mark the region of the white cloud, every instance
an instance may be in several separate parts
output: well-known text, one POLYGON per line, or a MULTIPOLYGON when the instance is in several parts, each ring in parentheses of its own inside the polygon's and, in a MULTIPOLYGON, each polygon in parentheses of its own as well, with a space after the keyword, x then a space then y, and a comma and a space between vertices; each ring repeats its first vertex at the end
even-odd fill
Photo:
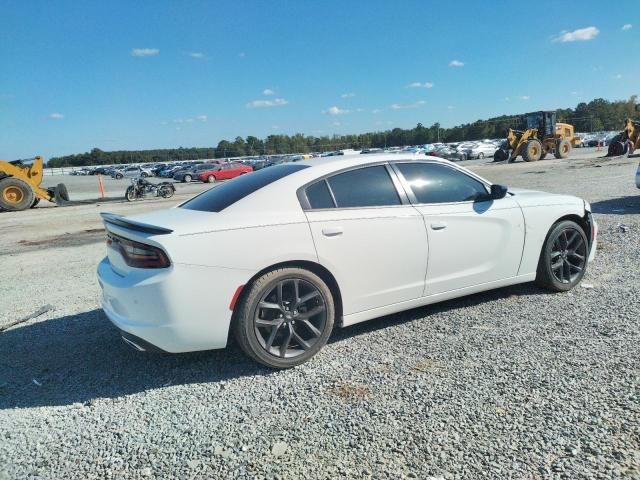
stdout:
POLYGON ((323 113, 334 116, 337 115, 341 115, 351 113, 351 110, 346 109, 342 109, 336 106, 333 106, 328 109, 324 111, 323 112, 323 113))
POLYGON ((413 82, 406 87, 409 88, 425 88, 429 89, 433 87, 435 85, 431 82, 423 82, 425 83, 417 82, 413 82))
POLYGON ((565 42, 585 41, 592 40, 600 33, 599 29, 594 26, 578 29, 570 32, 568 31, 563 31, 553 40, 556 42, 567 43, 565 42))
POLYGON ((617 80, 622 79, 623 75, 622 77, 622 74, 618 74, 612 77, 617 80))
POLYGON ((525 101, 530 100, 530 96, 526 95, 523 95, 518 97, 520 100, 524 100, 525 101))
POLYGON ((155 48, 137 48, 131 50, 130 55, 136 57, 140 57, 155 56, 159 54, 159 49, 155 48))
POLYGON ((462 67, 464 66, 464 62, 455 59, 451 61, 450 60, 449 65, 451 67, 462 67))
POLYGON ((345 93, 341 94, 341 98, 351 98, 356 96, 356 94, 352 92, 347 92, 349 93, 345 93))
POLYGON ((580 95, 580 92, 578 91, 572 91, 569 93, 573 96, 577 96, 580 95))
POLYGON ((336 126, 341 126, 341 123, 337 121, 335 121, 331 123, 333 124, 331 125, 336 126))
POLYGON ((246 104, 246 108, 267 108, 286 105, 289 103, 286 99, 280 98, 276 98, 272 100, 255 100, 246 104))
POLYGON ((264 89, 263 91, 263 95, 268 96, 270 96, 275 95, 275 91, 271 89, 264 89))
POLYGON ((199 115, 195 117, 195 119, 202 122, 206 122, 208 120, 208 116, 206 115, 199 115))
POLYGON ((397 110, 404 109, 417 108, 425 104, 426 102, 422 100, 421 100, 411 104, 406 104, 404 105, 395 103, 391 105, 390 109, 397 110))
POLYGON ((448 105, 447 108, 447 109, 452 110, 456 108, 456 107, 452 105, 448 105))
POLYGON ((203 53, 199 52, 190 52, 189 55, 190 57, 195 58, 204 58, 205 56, 203 53))
POLYGON ((623 25, 621 29, 624 31, 630 30, 633 26, 632 24, 626 24, 624 25, 623 25))
POLYGON ((371 112, 371 113, 376 114, 381 112, 382 110, 378 108, 374 109, 371 112))
POLYGON ((55 112, 50 114, 49 113, 49 118, 55 120, 60 120, 64 118, 64 115, 60 113, 55 112))

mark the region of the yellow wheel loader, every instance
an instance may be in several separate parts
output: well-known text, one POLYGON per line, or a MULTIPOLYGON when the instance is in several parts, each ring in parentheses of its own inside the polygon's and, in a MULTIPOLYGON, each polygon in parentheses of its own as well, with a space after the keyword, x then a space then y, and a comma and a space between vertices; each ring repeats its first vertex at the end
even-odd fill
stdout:
POLYGON ((41 188, 43 177, 43 157, 37 156, 29 166, 20 161, 11 162, 0 160, 0 210, 19 211, 35 207, 43 199, 61 205, 69 200, 68 193, 65 185, 61 183, 52 188, 41 188))
POLYGON ((509 129, 506 139, 494 154, 494 161, 503 161, 514 162, 519 155, 527 162, 544 159, 547 154, 553 154, 557 159, 567 158, 573 147, 580 143, 580 138, 575 136, 573 125, 562 123, 556 123, 556 111, 539 111, 523 115, 527 126, 526 130, 509 129))
POLYGON ((627 119, 625 122, 624 130, 614 137, 609 144, 607 156, 620 156, 627 153, 630 155, 634 153, 634 151, 640 149, 640 122, 627 119))

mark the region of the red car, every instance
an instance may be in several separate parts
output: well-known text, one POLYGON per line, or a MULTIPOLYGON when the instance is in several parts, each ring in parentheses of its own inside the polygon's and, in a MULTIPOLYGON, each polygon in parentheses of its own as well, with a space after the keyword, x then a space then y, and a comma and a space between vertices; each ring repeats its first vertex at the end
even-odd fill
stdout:
POLYGON ((216 181, 231 179, 244 174, 252 172, 253 168, 238 162, 223 163, 220 168, 204 171, 199 173, 199 179, 204 182, 212 183, 216 181))

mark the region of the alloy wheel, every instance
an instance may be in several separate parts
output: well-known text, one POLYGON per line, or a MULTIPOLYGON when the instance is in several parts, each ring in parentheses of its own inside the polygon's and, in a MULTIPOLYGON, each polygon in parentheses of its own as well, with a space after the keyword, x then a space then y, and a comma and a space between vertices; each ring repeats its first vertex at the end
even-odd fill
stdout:
POLYGON ((556 280, 562 283, 571 283, 578 278, 585 267, 587 259, 587 246, 582 235, 574 228, 566 228, 558 233, 553 241, 551 250, 550 261, 551 271, 556 280))
POLYGON ((279 358, 290 358, 297 357, 313 347, 319 340, 327 325, 327 307, 325 299, 319 289, 308 281, 298 278, 287 278, 279 281, 263 294, 254 312, 254 330, 259 343, 266 352, 279 358))

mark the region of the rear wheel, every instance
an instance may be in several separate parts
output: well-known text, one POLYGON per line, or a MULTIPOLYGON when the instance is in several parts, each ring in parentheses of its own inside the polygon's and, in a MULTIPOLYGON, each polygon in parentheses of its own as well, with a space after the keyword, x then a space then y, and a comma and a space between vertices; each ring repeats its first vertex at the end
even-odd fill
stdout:
POLYGON ((164 186, 160 188, 159 193, 161 197, 165 198, 169 198, 173 196, 174 192, 174 191, 171 187, 167 186, 164 186))
POLYGON ((0 208, 9 211, 19 211, 29 209, 33 204, 35 197, 34 193, 30 186, 22 180, 12 177, 8 177, 0 180, 0 208))
POLYGON ((122 179, 123 177, 123 175, 119 173, 115 175, 115 178, 118 179, 122 179))
POLYGON ((540 141, 536 139, 531 140, 527 141, 522 150, 522 156, 524 160, 528 162, 540 160, 542 153, 542 145, 540 141))
POLYGON ((183 182, 188 183, 190 183, 192 180, 192 176, 187 174, 188 175, 184 175, 183 180, 183 182))
POLYGON ((544 244, 540 257, 537 271, 536 282, 539 286, 556 291, 568 291, 578 284, 584 275, 586 270, 588 257, 588 242, 585 232, 578 224, 569 220, 557 222, 551 229, 544 244))
POLYGON ((210 174, 207 178, 207 182, 210 183, 214 183, 216 180, 215 176, 211 175, 210 174))
POLYGON ((557 142, 554 154, 557 159, 564 159, 568 157, 571 150, 571 145, 569 141, 565 139, 563 139, 557 142))
POLYGON ((483 152, 481 152, 479 153, 477 158, 480 159, 484 159, 484 155, 485 156, 483 152))
POLYGON ((316 354, 326 343, 333 329, 335 313, 334 302, 330 289, 322 279, 308 270, 297 268, 283 268, 267 273, 248 286, 249 290, 243 297, 234 316, 234 331, 235 337, 244 352, 260 363, 272 368, 290 368, 304 363, 316 354))

